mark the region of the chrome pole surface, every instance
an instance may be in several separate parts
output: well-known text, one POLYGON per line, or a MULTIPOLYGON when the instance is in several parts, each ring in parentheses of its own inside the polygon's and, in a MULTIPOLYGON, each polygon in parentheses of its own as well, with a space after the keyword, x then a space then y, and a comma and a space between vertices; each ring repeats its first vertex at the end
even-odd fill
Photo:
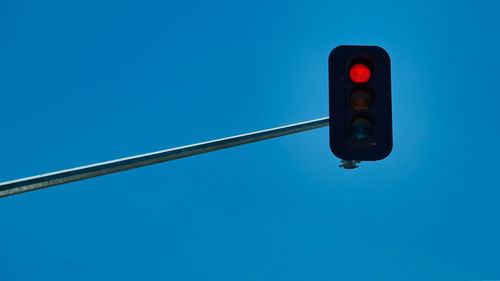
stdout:
POLYGON ((326 117, 318 119, 294 124, 225 138, 194 144, 150 153, 133 156, 105 162, 34 176, 0 183, 0 197, 12 195, 43 188, 86 179, 155 164, 176 159, 187 157, 208 152, 264 140, 301 132, 323 127, 329 125, 329 117, 326 117))

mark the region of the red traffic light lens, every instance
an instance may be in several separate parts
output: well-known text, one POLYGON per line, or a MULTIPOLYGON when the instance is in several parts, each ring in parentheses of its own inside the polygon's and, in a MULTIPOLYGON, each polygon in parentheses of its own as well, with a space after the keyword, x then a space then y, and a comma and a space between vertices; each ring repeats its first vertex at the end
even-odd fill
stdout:
POLYGON ((369 67, 363 64, 356 64, 351 67, 351 68, 349 72, 350 77, 353 82, 358 83, 363 83, 368 81, 371 77, 371 71, 369 67))

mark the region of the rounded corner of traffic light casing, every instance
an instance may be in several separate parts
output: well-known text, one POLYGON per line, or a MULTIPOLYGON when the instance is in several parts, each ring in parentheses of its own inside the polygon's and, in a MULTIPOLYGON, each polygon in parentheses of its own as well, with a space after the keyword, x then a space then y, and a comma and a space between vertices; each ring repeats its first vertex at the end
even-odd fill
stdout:
POLYGON ((393 145, 392 136, 391 74, 390 67, 390 56, 382 47, 374 46, 341 45, 333 49, 329 56, 329 88, 330 134, 330 149, 336 157, 345 160, 374 161, 384 159, 391 153, 393 145))

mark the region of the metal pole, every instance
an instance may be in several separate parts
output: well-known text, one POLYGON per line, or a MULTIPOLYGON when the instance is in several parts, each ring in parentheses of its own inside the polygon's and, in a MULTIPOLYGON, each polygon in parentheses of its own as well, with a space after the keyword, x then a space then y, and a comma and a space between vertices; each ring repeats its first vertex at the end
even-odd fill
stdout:
POLYGON ((0 197, 3 197, 52 186, 95 177, 168 161, 231 147, 259 141, 278 137, 323 127, 329 125, 329 117, 322 118, 300 123, 249 133, 221 139, 199 143, 135 156, 94 164, 25 178, 0 183, 0 197))

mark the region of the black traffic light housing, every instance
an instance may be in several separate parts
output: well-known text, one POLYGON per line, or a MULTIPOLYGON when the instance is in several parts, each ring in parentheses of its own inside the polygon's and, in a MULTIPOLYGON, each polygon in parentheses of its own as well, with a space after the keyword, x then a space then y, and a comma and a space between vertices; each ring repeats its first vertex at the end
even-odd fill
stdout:
POLYGON ((339 158, 345 160, 372 161, 383 159, 389 155, 392 149, 392 121, 390 57, 385 50, 377 46, 358 46, 344 45, 336 47, 329 55, 329 78, 330 146, 333 153, 339 158))

